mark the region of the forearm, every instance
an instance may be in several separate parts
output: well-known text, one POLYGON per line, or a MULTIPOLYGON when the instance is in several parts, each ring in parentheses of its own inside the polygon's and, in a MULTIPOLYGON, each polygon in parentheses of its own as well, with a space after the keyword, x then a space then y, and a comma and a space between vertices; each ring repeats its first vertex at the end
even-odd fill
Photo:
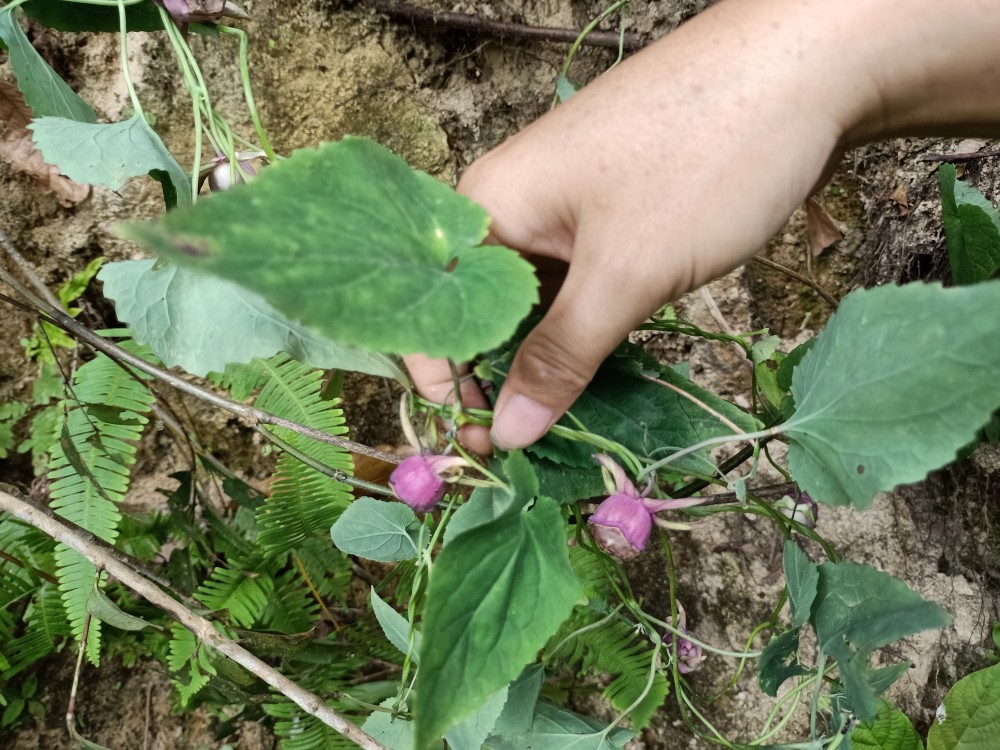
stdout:
POLYGON ((852 144, 877 138, 904 135, 971 135, 1000 136, 1000 5, 994 0, 853 0, 842 4, 857 7, 856 38, 866 37, 868 66, 879 93, 879 101, 855 125, 847 139, 852 144))

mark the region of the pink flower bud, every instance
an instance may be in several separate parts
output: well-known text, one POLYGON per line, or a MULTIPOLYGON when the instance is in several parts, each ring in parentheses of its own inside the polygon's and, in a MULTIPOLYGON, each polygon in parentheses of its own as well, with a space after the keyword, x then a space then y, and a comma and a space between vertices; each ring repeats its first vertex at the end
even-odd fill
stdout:
POLYGON ((591 516, 588 522, 595 541, 608 553, 624 559, 635 557, 644 549, 652 527, 652 514, 639 498, 623 493, 617 493, 605 499, 591 516))
POLYGON ((217 21, 223 16, 245 19, 249 17, 246 12, 232 0, 156 0, 157 3, 164 7, 174 20, 179 23, 207 23, 217 21))
POLYGON ((245 182, 245 177, 254 177, 256 173, 249 161, 238 161, 239 168, 234 170, 229 160, 223 158, 210 172, 208 178, 209 187, 212 192, 219 192, 227 190, 235 184, 241 184, 245 182))
POLYGON ((817 502, 807 493, 798 493, 798 498, 786 495, 776 502, 774 506, 782 515, 811 529, 815 528, 818 520, 818 514, 819 508, 817 502))
POLYGON ((468 463, 460 457, 435 455, 417 455, 405 459, 391 474, 389 481, 397 497, 417 512, 427 512, 433 509, 446 493, 447 489, 446 475, 451 474, 456 468, 464 466, 468 463))
MULTIPOLYGON (((681 674, 687 674, 699 668, 705 657, 700 646, 681 636, 678 638, 677 647, 677 663, 678 669, 681 674)), ((664 643, 669 646, 673 641, 674 637, 672 633, 667 633, 664 638, 664 643)), ((691 633, 685 628, 681 626, 680 631, 687 633, 691 633)))

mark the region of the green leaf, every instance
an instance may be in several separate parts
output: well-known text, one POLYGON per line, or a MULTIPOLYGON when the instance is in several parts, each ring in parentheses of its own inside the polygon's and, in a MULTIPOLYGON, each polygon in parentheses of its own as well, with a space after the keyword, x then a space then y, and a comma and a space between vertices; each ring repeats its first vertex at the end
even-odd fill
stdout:
POLYGON ((539 482, 531 461, 527 457, 522 450, 516 450, 508 453, 501 461, 504 476, 507 481, 509 492, 502 492, 494 495, 494 509, 498 515, 522 510, 533 499, 539 494, 539 482))
POLYGON ((870 666, 870 655, 872 651, 924 630, 946 627, 952 619, 939 605, 925 600, 901 581, 869 566, 848 562, 819 565, 819 583, 813 615, 813 622, 822 652, 837 661, 849 705, 855 714, 862 720, 874 718, 878 707, 870 666))
POLYGON ((620 750, 635 736, 634 732, 623 729, 615 729, 605 735, 606 724, 545 703, 538 703, 530 731, 522 735, 509 736, 505 735, 490 737, 486 746, 492 750, 568 750, 620 750))
MULTIPOLYGON (((63 0, 32 0, 22 7, 26 14, 45 26, 63 31, 82 32, 118 32, 120 27, 118 7, 98 6, 63 0)), ((158 11, 152 0, 143 0, 143 2, 125 7, 127 28, 131 31, 159 31, 164 28, 158 11)))
POLYGON ((955 165, 943 164, 939 169, 939 177, 942 200, 942 216, 946 237, 953 280, 957 284, 971 284, 991 278, 1000 266, 1000 212, 976 189, 956 179, 955 165))
POLYGON ((927 750, 994 750, 1000 732, 1000 664, 967 675, 955 684, 944 699, 944 720, 935 722, 931 727, 928 735, 927 750))
POLYGON ((877 718, 859 724, 850 735, 852 750, 925 750, 919 735, 906 715, 883 700, 879 705, 877 718))
POLYGON ((1000 346, 995 345, 1000 308, 1000 282, 987 282, 973 286, 947 289, 933 283, 857 291, 848 296, 794 372, 792 391, 798 408, 794 416, 779 429, 793 439, 787 458, 794 478, 813 498, 828 504, 867 507, 876 493, 922 479, 927 473, 954 460, 957 451, 971 440, 1000 402, 1000 346))
POLYGON ((445 733, 444 737, 448 744, 449 750, 481 750, 486 738, 492 733, 497 721, 503 710, 508 698, 508 686, 505 686, 492 695, 471 715, 464 719, 445 733))
POLYGON ((79 97, 70 88, 41 57, 29 41, 13 15, 13 9, 8 6, 0 10, 0 36, 7 46, 10 63, 26 102, 35 117, 58 117, 85 123, 95 123, 97 118, 93 109, 79 97))
POLYGON ((876 695, 882 695, 908 670, 914 665, 909 661, 903 661, 896 664, 874 670, 872 673, 870 683, 872 688, 876 695))
POLYGON ((412 559, 418 555, 417 534, 419 524, 412 510, 402 502, 384 501, 363 497, 352 502, 330 529, 333 542, 342 552, 381 562, 390 562, 412 559))
POLYGON ((405 383, 406 378, 391 358, 335 343, 303 325, 287 320, 259 296, 228 281, 171 265, 157 265, 152 259, 107 264, 100 272, 99 279, 104 282, 104 295, 114 301, 118 318, 130 325, 136 340, 148 344, 166 366, 178 366, 195 375, 203 376, 212 371, 222 372, 227 364, 248 362, 284 351, 297 360, 319 369, 340 369, 393 378, 405 383))
POLYGON ((499 514, 497 508, 497 501, 507 494, 499 487, 477 487, 466 501, 454 512, 445 529, 443 540, 444 545, 450 544, 453 539, 471 529, 481 526, 494 520, 499 514))
POLYGON ((816 595, 819 576, 818 567, 808 558, 795 541, 789 540, 784 543, 783 560, 783 565, 792 616, 792 627, 798 627, 806 623, 809 619, 812 605, 816 595))
POLYGON ((33 132, 33 140, 47 163, 57 165, 66 176, 80 183, 101 185, 115 191, 119 190, 129 178, 159 172, 167 173, 179 206, 191 205, 191 186, 186 174, 168 151, 159 137, 142 117, 137 115, 125 121, 109 124, 95 124, 79 122, 60 117, 44 117, 34 120, 29 127, 33 132))
POLYGON ((466 359, 507 339, 537 299, 535 279, 531 265, 504 247, 478 247, 487 234, 488 218, 482 209, 429 176, 413 170, 381 146, 362 138, 350 138, 312 150, 298 150, 291 158, 271 166, 253 181, 200 202, 189 210, 172 212, 154 224, 128 224, 120 231, 178 263, 226 278, 260 294, 280 312, 344 343, 374 350, 466 359))
MULTIPOLYGON (((697 386, 669 368, 664 368, 655 374, 665 385, 653 382, 630 370, 635 364, 614 357, 609 359, 571 408, 571 412, 589 431, 620 443, 637 455, 663 457, 665 449, 677 450, 708 438, 733 434, 732 429, 692 400, 696 399, 749 432, 761 428, 754 418, 734 405, 697 386), (693 398, 679 394, 678 390, 693 398)), ((597 450, 592 446, 549 435, 527 449, 535 454, 568 466, 587 468, 596 466, 592 456, 597 450)), ((672 467, 678 470, 709 474, 715 472, 710 449, 679 459, 672 467)), ((565 417, 559 424, 574 428, 572 421, 565 417)))
POLYGON ((9 452, 16 444, 13 432, 16 425, 27 412, 29 407, 27 403, 14 401, 0 405, 0 459, 6 458, 9 452))
POLYGON ((148 627, 160 627, 143 619, 124 612, 109 598, 101 588, 95 585, 86 606, 86 611, 109 625, 122 630, 133 631, 142 630, 148 627))
POLYGON ((489 696, 516 678, 569 614, 580 593, 580 585, 570 565, 559 505, 542 497, 530 511, 505 516, 460 535, 440 552, 428 590, 423 629, 424 639, 416 707, 418 747, 422 748, 481 706, 489 696))
POLYGON ((543 668, 539 665, 533 665, 526 668, 515 682, 509 684, 507 699, 502 711, 493 728, 494 733, 498 735, 516 735, 523 734, 529 731, 532 723, 535 710, 545 674, 543 668))
MULTIPOLYGON (((365 732, 384 745, 392 750, 414 750, 414 722, 399 716, 393 717, 391 713, 380 711, 375 711, 365 721, 362 726, 365 732)), ((392 708, 396 698, 390 698, 380 703, 381 707, 392 708)), ((443 747, 440 741, 434 746, 438 748, 443 747)))
POLYGON ((761 655, 758 679, 759 688, 768 696, 776 697, 778 689, 787 680, 796 676, 808 674, 808 670, 798 662, 799 628, 795 628, 785 632, 769 641, 761 655))
POLYGON ((411 651, 410 644, 410 626, 406 619, 381 598, 372 586, 370 592, 370 600, 373 611, 387 639, 404 655, 409 654, 414 665, 419 663, 419 655, 422 643, 422 636, 416 630, 413 634, 413 646, 411 651))
POLYGON ((536 458, 533 465, 538 477, 540 495, 554 498, 565 505, 576 501, 599 497, 605 494, 605 488, 600 467, 595 463, 589 467, 574 467, 561 465, 547 459, 536 458))
POLYGON ((568 79, 564 74, 560 73, 556 82, 556 94, 560 103, 567 101, 570 98, 578 91, 580 87, 568 79))

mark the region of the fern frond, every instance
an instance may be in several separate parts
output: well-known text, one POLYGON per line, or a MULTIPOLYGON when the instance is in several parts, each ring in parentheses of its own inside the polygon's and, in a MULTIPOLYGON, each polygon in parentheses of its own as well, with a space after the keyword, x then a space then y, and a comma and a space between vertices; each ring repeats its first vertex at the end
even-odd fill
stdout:
POLYGON ((275 557, 295 548, 311 537, 328 539, 330 528, 348 506, 352 497, 345 485, 317 472, 292 456, 285 454, 279 459, 275 475, 272 481, 270 495, 258 511, 257 517, 261 530, 258 541, 266 556, 275 557))
POLYGON ((343 602, 353 579, 353 564, 349 556, 333 547, 325 538, 308 538, 296 549, 295 553, 304 568, 310 581, 324 600, 333 599, 343 602))
MULTIPOLYGON (((49 473, 53 511, 111 543, 115 541, 121 516, 116 506, 123 498, 130 480, 130 467, 135 461, 135 445, 148 421, 147 413, 154 399, 148 389, 107 357, 100 355, 77 370, 74 385, 76 400, 63 405, 68 411, 59 441, 53 448, 49 473)), ((86 606, 96 575, 94 565, 70 548, 60 545, 55 552, 64 604, 75 637, 81 637, 86 617, 86 606)), ((100 623, 95 620, 90 631, 87 655, 96 666, 99 659, 100 623)))
MULTIPOLYGON (((259 542, 265 555, 271 558, 283 554, 312 536, 326 538, 330 528, 352 499, 349 487, 315 471, 287 454, 280 459, 268 498, 258 511, 257 518, 261 528, 259 542)), ((257 363, 263 386, 255 401, 256 407, 334 435, 344 435, 347 431, 342 412, 336 403, 322 399, 323 374, 283 355, 257 363)), ((280 428, 273 428, 274 433, 298 450, 328 466, 350 474, 353 470, 350 454, 341 448, 316 441, 280 428)))
POLYGON ((265 627, 283 633, 290 634, 303 633, 312 629, 320 613, 319 605, 313 596, 298 570, 292 569, 279 574, 275 580, 275 590, 260 618, 265 627))
POLYGON ((195 596, 211 610, 228 610, 233 623, 238 626, 248 628, 260 619, 265 610, 274 591, 274 580, 269 574, 217 566, 210 577, 198 589, 195 596))
POLYGON ((0 679, 7 680, 52 653, 71 632, 66 616, 59 590, 55 584, 44 583, 38 590, 23 619, 26 624, 25 633, 18 638, 4 644, 4 653, 10 666, 0 675, 0 679))
POLYGON ((207 684, 216 671, 210 660, 210 647, 204 644, 199 644, 194 635, 178 623, 171 625, 171 635, 167 660, 168 666, 174 674, 174 684, 179 694, 182 707, 186 707, 194 696, 207 684))
POLYGON ((279 702, 263 704, 264 711, 275 719, 274 732, 280 739, 280 750, 353 750, 357 745, 314 717, 305 713, 299 706, 289 700, 284 700, 279 702))
MULTIPOLYGON (((647 684, 655 647, 625 622, 615 618, 597 628, 576 633, 557 655, 567 664, 576 665, 581 676, 591 673, 612 675, 614 679, 604 690, 604 697, 619 711, 625 711, 640 697, 647 684)), ((634 728, 640 730, 647 726, 656 710, 662 705, 669 692, 669 685, 661 669, 657 669, 650 691, 637 706, 629 712, 634 728)), ((600 620, 602 616, 590 610, 579 608, 553 640, 558 643, 575 631, 600 620)))

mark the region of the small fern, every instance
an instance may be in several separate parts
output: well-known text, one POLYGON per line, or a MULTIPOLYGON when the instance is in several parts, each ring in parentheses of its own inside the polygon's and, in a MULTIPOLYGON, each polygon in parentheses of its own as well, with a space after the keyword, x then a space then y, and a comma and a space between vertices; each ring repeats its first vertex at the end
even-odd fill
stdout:
MULTIPOLYGON (((121 516, 116 505, 123 499, 129 485, 131 465, 135 462, 135 445, 148 421, 147 414, 154 399, 145 386, 103 354, 78 369, 74 381, 75 400, 63 403, 67 413, 58 443, 53 446, 49 473, 52 510, 107 542, 114 543, 121 516)), ((81 638, 87 614, 86 607, 96 575, 95 565, 70 548, 61 545, 56 548, 56 560, 63 599, 74 637, 81 638)), ((101 622, 94 620, 89 635, 87 654, 92 663, 99 664, 101 622)))
POLYGON ((71 635, 59 589, 52 583, 44 583, 36 591, 32 602, 24 616, 25 630, 21 636, 4 642, 4 654, 9 664, 0 675, 0 679, 7 680, 30 667, 56 650, 66 638, 71 635))
POLYGON ((263 625, 269 629, 288 634, 304 633, 312 629, 320 613, 319 604, 313 596, 299 571, 294 569, 281 572, 275 579, 275 592, 270 598, 260 618, 263 625))
POLYGON ((268 605, 275 588, 274 579, 267 572, 245 571, 240 569, 217 566, 209 578, 197 590, 196 597, 212 610, 228 610, 232 623, 238 626, 248 628, 260 619, 268 605))
MULTIPOLYGON (((261 529, 259 543, 264 555, 271 557, 280 556, 312 537, 327 537, 330 528, 352 499, 350 488, 307 466, 290 455, 284 455, 279 461, 271 486, 271 493, 256 515, 261 529)), ((323 374, 282 354, 266 360, 256 360, 249 364, 230 367, 218 381, 230 388, 235 399, 244 400, 256 389, 261 388, 254 403, 258 408, 333 435, 344 435, 347 431, 342 413, 336 403, 322 398, 323 374)), ((353 468, 349 453, 339 447, 319 442, 281 428, 267 428, 297 450, 329 467, 351 474, 353 468)))
POLYGON ((181 625, 174 623, 171 627, 171 635, 167 660, 168 667, 174 674, 174 683, 179 695, 182 707, 186 707, 197 693, 208 684, 212 676, 217 673, 209 658, 210 647, 197 641, 194 635, 181 625))
MULTIPOLYGON (((570 638, 558 655, 566 664, 575 665, 581 676, 591 673, 612 675, 613 679, 603 692, 606 699, 620 712, 629 709, 646 688, 655 649, 650 642, 640 635, 627 623, 615 618, 597 628, 583 631, 570 638)), ((628 712, 634 728, 639 730, 647 726, 656 710, 661 706, 669 693, 669 685, 662 670, 658 668, 649 691, 640 703, 628 712)), ((553 641, 558 643, 574 631, 600 621, 602 616, 588 609, 578 608, 553 641)))

